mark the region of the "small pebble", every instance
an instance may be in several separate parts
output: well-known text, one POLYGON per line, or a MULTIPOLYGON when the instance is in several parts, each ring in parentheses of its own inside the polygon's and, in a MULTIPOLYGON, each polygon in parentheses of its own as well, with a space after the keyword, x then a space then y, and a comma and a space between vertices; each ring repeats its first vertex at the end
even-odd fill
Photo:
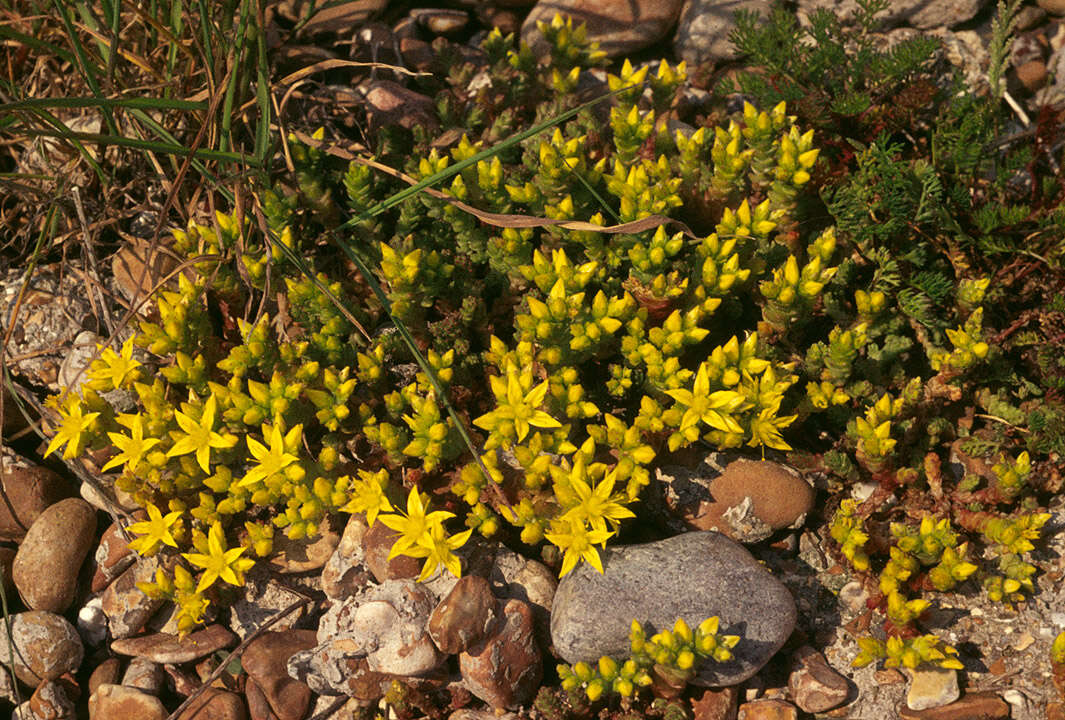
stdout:
POLYGON ((961 697, 957 671, 952 669, 938 668, 909 670, 910 684, 907 694, 907 706, 913 710, 924 710, 949 704, 961 697))

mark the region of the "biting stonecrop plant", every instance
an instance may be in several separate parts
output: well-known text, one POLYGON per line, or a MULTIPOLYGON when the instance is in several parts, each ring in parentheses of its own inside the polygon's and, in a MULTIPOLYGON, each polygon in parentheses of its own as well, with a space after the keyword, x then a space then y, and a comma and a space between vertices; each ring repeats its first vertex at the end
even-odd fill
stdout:
MULTIPOLYGON (((397 533, 391 553, 423 559, 422 580, 442 569, 461 573, 463 547, 473 532, 538 547, 563 576, 584 562, 601 571, 600 551, 636 515, 658 459, 697 444, 764 453, 793 451, 788 436, 801 422, 805 444, 837 484, 866 476, 905 500, 935 489, 936 513, 974 534, 987 527, 1000 554, 1003 597, 1031 587, 1016 534, 1029 538, 1039 525, 999 528, 985 521, 1030 501, 1043 451, 1031 446, 1031 457, 1005 453, 1022 440, 995 430, 1001 460, 991 477, 944 478, 935 460, 953 440, 987 436, 965 409, 979 406, 995 417, 1013 407, 1017 386, 1033 397, 1039 388, 1010 376, 992 336, 984 300, 1002 298, 988 278, 929 240, 922 230, 944 193, 933 166, 903 159, 898 146, 882 138, 854 156, 854 174, 835 181, 819 176, 814 131, 801 129, 783 102, 692 128, 677 96, 688 79, 684 63, 623 67, 604 84, 610 98, 580 106, 604 58, 567 19, 541 27, 553 48, 545 66, 512 37, 491 32, 482 44, 486 69, 457 59, 446 76, 411 81, 435 97, 439 126, 382 127, 373 138, 374 161, 402 169, 395 177, 356 159, 344 166, 324 148, 324 132, 288 140, 295 181, 259 187, 262 227, 234 212, 174 233, 174 249, 195 262, 156 297, 154 311, 120 352, 104 348, 81 386, 49 401, 58 417, 48 453, 105 458, 119 501, 148 515, 130 526, 137 552, 168 558, 145 591, 179 605, 178 627, 187 632, 271 549, 278 529, 294 540, 315 536, 330 515, 357 512, 397 533), (554 129, 473 159, 517 132, 561 115, 554 129), (437 179, 438 191, 384 204, 405 186, 399 179, 437 179), (360 278, 350 262, 371 268, 360 278)), ((918 556, 898 535, 898 598, 884 603, 908 629, 922 610, 909 596, 920 577, 961 582, 968 571, 964 542, 918 556)), ((832 532, 858 571, 870 568, 861 521, 874 510, 853 508, 832 532)), ((915 652, 928 660, 938 646, 926 640, 915 652)))
POLYGON ((608 656, 602 656, 595 665, 582 661, 571 665, 561 664, 557 667, 562 689, 568 691, 582 689, 589 701, 595 702, 608 693, 629 699, 641 688, 652 685, 656 678, 674 688, 681 688, 694 677, 700 664, 707 659, 723 663, 732 658, 731 650, 741 641, 739 636, 718 634, 719 618, 714 616, 704 620, 693 631, 683 619, 678 618, 673 627, 657 633, 648 638, 642 625, 636 620, 632 621, 630 629, 630 657, 620 662, 608 656))

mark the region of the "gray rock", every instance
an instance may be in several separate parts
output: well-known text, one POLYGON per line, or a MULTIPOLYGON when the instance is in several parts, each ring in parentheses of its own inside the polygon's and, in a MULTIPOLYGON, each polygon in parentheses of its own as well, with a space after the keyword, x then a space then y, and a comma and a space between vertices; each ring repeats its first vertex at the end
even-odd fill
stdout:
POLYGON ((664 37, 676 21, 683 0, 541 0, 531 9, 522 26, 520 39, 529 45, 537 57, 545 57, 549 51, 549 46, 537 27, 538 22, 550 23, 556 13, 572 18, 574 26, 586 24, 588 41, 598 43, 600 49, 610 57, 621 57, 651 45, 664 37))
MULTIPOLYGON (((888 8, 876 17, 885 27, 893 27, 906 24, 919 29, 927 29, 958 26, 972 19, 988 4, 990 0, 937 0, 933 3, 926 0, 892 0, 888 8)), ((801 17, 808 16, 818 9, 826 9, 835 14, 845 23, 852 23, 858 6, 856 0, 799 0, 798 9, 801 17)))
POLYGON ((735 28, 734 15, 741 10, 755 11, 763 15, 768 15, 771 4, 768 0, 687 0, 681 12, 674 38, 674 51, 690 65, 730 60, 736 58, 736 49, 729 40, 729 34, 735 28))
POLYGON ((584 563, 562 579, 554 599, 551 621, 551 635, 555 649, 567 662, 596 661, 602 654, 620 658, 629 655, 629 631, 632 619, 640 620, 648 634, 671 627, 681 617, 693 628, 712 615, 720 618, 720 633, 741 636, 729 662, 703 664, 692 683, 705 686, 724 686, 736 684, 752 676, 780 649, 795 627, 797 609, 789 590, 740 545, 717 533, 709 531, 688 533, 645 545, 609 548, 600 552, 604 568, 603 575, 584 563))

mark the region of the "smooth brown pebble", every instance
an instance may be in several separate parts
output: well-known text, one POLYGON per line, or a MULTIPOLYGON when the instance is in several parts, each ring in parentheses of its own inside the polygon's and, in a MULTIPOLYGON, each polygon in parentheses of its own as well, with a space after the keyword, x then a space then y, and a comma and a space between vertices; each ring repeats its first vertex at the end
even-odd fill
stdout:
POLYGON ((244 701, 238 694, 213 688, 207 688, 189 704, 190 705, 177 716, 176 720, 247 720, 248 716, 244 701))
POLYGON ((248 645, 241 659, 244 671, 260 688, 271 709, 279 720, 302 720, 310 705, 312 693, 307 685, 288 676, 286 664, 289 657, 294 653, 317 646, 316 632, 311 630, 288 630, 280 632, 265 632, 248 645))
POLYGON ((156 663, 169 663, 178 664, 192 661, 210 655, 219 650, 236 644, 238 637, 222 625, 214 624, 181 637, 167 633, 157 633, 131 638, 119 639, 112 642, 111 649, 118 654, 144 658, 156 663))
POLYGON ((115 657, 109 657, 103 661, 94 669, 89 678, 87 687, 90 695, 94 693, 99 686, 105 684, 118 684, 121 674, 121 662, 119 658, 115 657))
POLYGON ((81 498, 68 498, 48 507, 33 523, 22 542, 16 555, 12 571, 14 582, 25 604, 32 609, 61 613, 70 608, 75 599, 79 569, 92 544, 96 527, 95 510, 81 498))
POLYGON ((89 698, 88 707, 90 720, 117 720, 121 719, 136 720, 166 720, 169 714, 159 699, 140 690, 113 684, 102 684, 89 698))
POLYGON ((1045 62, 1041 60, 1031 60, 1017 67, 1015 71, 1018 79, 1025 88, 1030 92, 1034 92, 1043 87, 1048 76, 1047 68, 1045 62))
POLYGON ((440 650, 447 654, 458 654, 483 639, 495 623, 497 602, 488 581, 482 577, 466 575, 459 579, 449 593, 435 608, 429 618, 428 631, 431 638, 440 650))
POLYGON ((0 462, 3 495, 0 499, 0 541, 19 542, 24 538, 29 528, 46 509, 57 502, 72 495, 71 488, 65 480, 47 468, 34 464, 4 446, 0 462))
POLYGON ((737 716, 738 720, 798 720, 798 709, 792 704, 783 700, 771 699, 766 699, 743 703, 739 707, 737 716))

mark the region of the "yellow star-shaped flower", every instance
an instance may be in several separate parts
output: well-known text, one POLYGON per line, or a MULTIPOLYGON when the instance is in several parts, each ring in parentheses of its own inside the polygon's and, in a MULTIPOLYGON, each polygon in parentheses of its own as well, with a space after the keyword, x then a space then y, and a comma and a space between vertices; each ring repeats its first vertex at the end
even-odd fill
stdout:
POLYGON ((232 585, 239 586, 243 584, 243 574, 254 565, 254 560, 240 557, 246 550, 244 546, 227 549, 221 524, 215 522, 210 529, 207 540, 207 553, 183 553, 182 555, 188 562, 204 571, 196 588, 196 593, 202 592, 219 579, 232 585))
POLYGON ((144 438, 144 419, 142 413, 120 415, 116 420, 130 430, 129 437, 120 433, 107 432, 112 444, 121 451, 102 467, 104 471, 124 464, 129 470, 133 471, 143 458, 145 453, 161 441, 157 438, 144 438))
POLYGON ((726 432, 740 433, 744 430, 729 413, 745 401, 743 396, 733 391, 721 390, 711 393, 707 371, 707 367, 704 362, 699 367, 692 390, 680 389, 667 391, 667 394, 680 404, 686 407, 680 426, 681 432, 701 421, 713 428, 726 432))
POLYGON ((85 407, 80 397, 73 393, 68 393, 62 407, 58 409, 62 418, 55 435, 50 442, 45 453, 45 458, 65 443, 63 459, 72 459, 77 457, 83 449, 86 439, 85 435, 93 431, 99 412, 84 413, 85 407))
POLYGON ((141 377, 141 363, 132 357, 133 347, 133 338, 131 337, 123 345, 120 353, 116 353, 112 348, 108 347, 103 350, 99 359, 93 362, 87 374, 90 379, 89 386, 95 390, 102 391, 108 391, 129 386, 141 377))
POLYGON ((280 422, 275 420, 273 427, 268 430, 269 426, 264 424, 263 429, 264 439, 269 435, 269 448, 248 435, 247 440, 248 449, 252 456, 249 460, 254 460, 257 464, 247 472, 242 480, 238 483, 238 487, 246 486, 263 480, 275 474, 282 472, 285 468, 299 460, 298 456, 286 451, 286 446, 290 447, 298 444, 302 429, 302 425, 297 425, 283 435, 280 422))
POLYGON ((604 572, 601 560, 594 545, 603 544, 615 533, 604 530, 591 530, 584 523, 568 521, 557 531, 545 533, 546 539, 564 552, 560 576, 563 577, 576 567, 577 563, 583 559, 591 565, 600 573, 604 572))
POLYGON ((472 534, 472 528, 447 538, 443 525, 437 524, 431 527, 418 544, 405 550, 404 554, 413 557, 425 559, 418 581, 423 582, 432 577, 438 567, 442 564, 454 577, 461 577, 461 561, 452 551, 464 545, 472 534))
POLYGON ((620 502, 621 496, 612 494, 617 475, 616 470, 610 472, 593 488, 588 481, 586 473, 579 476, 571 475, 570 484, 579 501, 577 505, 566 512, 564 516, 570 518, 576 523, 589 523, 595 531, 606 531, 608 522, 615 531, 622 519, 635 517, 634 513, 627 508, 620 502))
MULTIPOLYGON (((182 411, 175 411, 174 416, 184 434, 177 432, 172 433, 177 441, 167 453, 168 457, 195 453, 197 462, 205 473, 210 473, 210 448, 223 449, 232 448, 239 439, 230 433, 222 434, 214 431, 215 418, 217 411, 217 401, 212 393, 203 406, 199 421, 182 411)), ((190 392, 190 400, 195 396, 190 392)))
POLYGON ((522 392, 522 384, 517 372, 511 370, 505 383, 502 378, 494 377, 490 379, 492 388, 498 402, 498 408, 476 419, 473 424, 491 432, 503 425, 511 424, 518 443, 523 441, 532 426, 540 428, 554 428, 561 427, 561 423, 542 410, 538 409, 545 399, 549 386, 546 380, 526 393, 522 392))
POLYGON ((412 487, 408 496, 406 515, 396 514, 381 514, 378 519, 388 527, 396 532, 400 533, 400 537, 396 540, 389 555, 389 559, 405 553, 408 549, 424 541, 432 543, 429 531, 434 525, 439 525, 445 520, 454 516, 454 512, 436 511, 426 514, 428 506, 416 487, 412 487))
POLYGON ((154 504, 148 503, 146 507, 150 520, 130 524, 126 529, 141 536, 129 542, 128 547, 136 551, 143 556, 149 556, 154 554, 162 544, 177 548, 177 543, 172 533, 171 528, 181 517, 183 513, 179 511, 172 511, 164 516, 154 504))

